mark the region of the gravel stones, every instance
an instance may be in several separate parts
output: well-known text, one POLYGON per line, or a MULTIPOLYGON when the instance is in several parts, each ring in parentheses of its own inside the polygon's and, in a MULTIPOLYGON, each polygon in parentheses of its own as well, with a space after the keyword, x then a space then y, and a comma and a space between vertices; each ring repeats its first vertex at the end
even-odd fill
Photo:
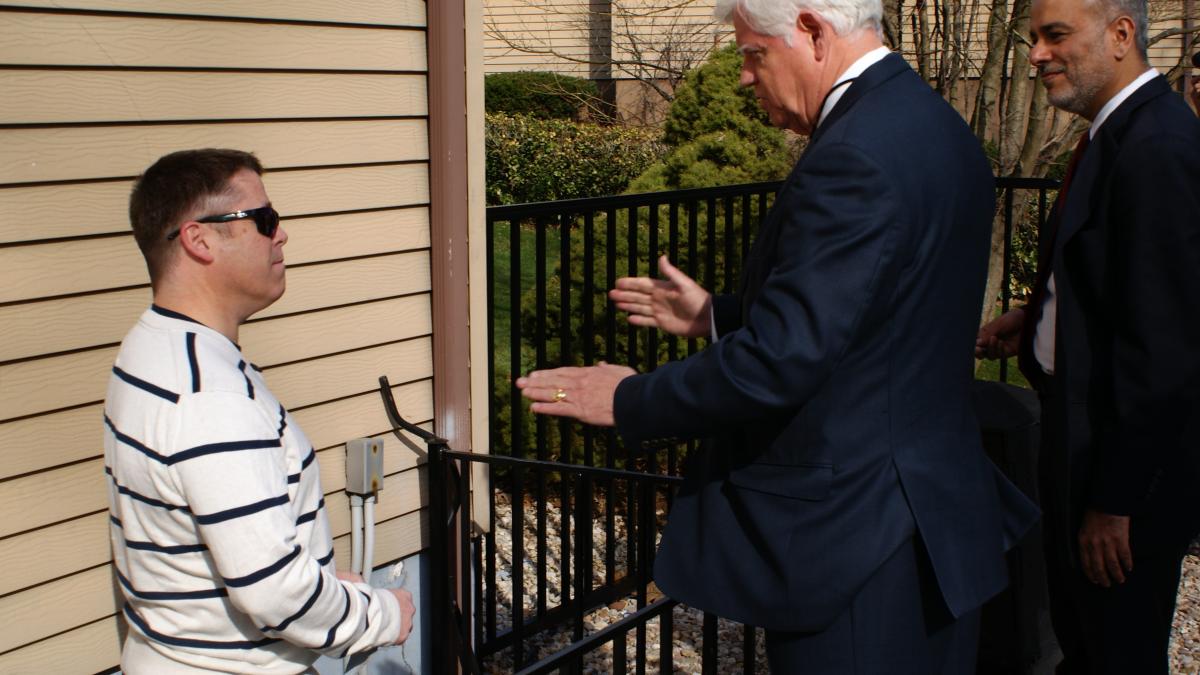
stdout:
POLYGON ((1175 613, 1171 643, 1169 649, 1171 672, 1183 675, 1197 675, 1200 671, 1200 540, 1197 540, 1184 560, 1175 613))
MULTIPOLYGON (((1184 560, 1170 649, 1171 674, 1200 675, 1200 540, 1184 560)), ((496 492, 497 601, 497 633, 511 627, 512 589, 512 512, 507 493, 496 492)), ((672 611, 672 670, 676 673, 701 673, 703 647, 703 614, 698 610, 678 604, 672 611)), ((537 602, 537 505, 531 499, 524 504, 523 604, 526 620, 535 614, 537 602)), ((547 541, 545 552, 547 586, 545 602, 549 609, 559 605, 562 562, 560 530, 562 515, 552 499, 545 504, 547 541)), ((718 673, 729 675, 743 672, 742 625, 721 618, 718 622, 718 673)), ((564 648, 572 642, 573 627, 569 621, 560 627, 527 636, 525 666, 564 648)), ((637 611, 636 599, 632 595, 591 611, 584 616, 584 635, 591 634, 637 611)), ((592 585, 601 586, 606 578, 604 517, 593 519, 593 548, 592 585)), ((634 573, 627 565, 628 544, 624 517, 615 514, 614 577, 634 573)), ((612 641, 584 656, 584 674, 614 673, 612 641)), ((660 672, 660 621, 656 618, 646 624, 645 647, 648 672, 660 672)), ((513 673, 512 649, 506 649, 483 661, 484 673, 513 673)), ((768 673, 762 631, 757 631, 755 673, 768 673)), ((637 635, 634 629, 625 636, 626 662, 631 671, 636 660, 637 635)), ((651 583, 647 593, 651 602, 661 595, 651 583)), ((574 528, 574 518, 568 518, 568 526, 574 528)), ((662 507, 656 515, 663 519, 662 507)))

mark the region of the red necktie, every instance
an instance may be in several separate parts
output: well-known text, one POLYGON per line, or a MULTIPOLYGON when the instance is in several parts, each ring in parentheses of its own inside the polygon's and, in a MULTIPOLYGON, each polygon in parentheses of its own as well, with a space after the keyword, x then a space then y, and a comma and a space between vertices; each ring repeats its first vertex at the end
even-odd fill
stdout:
POLYGON ((1040 243, 1036 282, 1032 290, 1031 299, 1025 306, 1025 313, 1018 355, 1018 367, 1032 385, 1039 389, 1045 375, 1033 352, 1033 339, 1041 316, 1052 266, 1053 254, 1056 235, 1062 220, 1062 212, 1066 202, 1066 197, 1076 169, 1090 141, 1090 132, 1085 132, 1079 140, 1068 163, 1066 171, 1053 206, 1045 225, 1045 232, 1039 237, 1040 243))

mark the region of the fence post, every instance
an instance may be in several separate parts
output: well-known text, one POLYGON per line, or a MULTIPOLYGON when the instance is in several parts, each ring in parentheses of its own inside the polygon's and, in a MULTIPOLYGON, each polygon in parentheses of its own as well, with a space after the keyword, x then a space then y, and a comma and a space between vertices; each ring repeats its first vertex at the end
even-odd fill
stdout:
POLYGON ((448 510, 446 486, 445 445, 438 439, 427 441, 428 453, 428 479, 429 483, 431 584, 432 654, 435 672, 456 672, 449 647, 451 635, 455 626, 449 591, 452 580, 445 572, 450 569, 448 528, 448 510))

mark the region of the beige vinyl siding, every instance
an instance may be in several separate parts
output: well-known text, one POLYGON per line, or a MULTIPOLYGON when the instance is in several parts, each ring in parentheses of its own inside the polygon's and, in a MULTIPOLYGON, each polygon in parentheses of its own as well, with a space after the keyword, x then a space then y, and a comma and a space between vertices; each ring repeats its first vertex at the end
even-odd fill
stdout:
MULTIPOLYGON (((484 0, 484 64, 488 73, 527 70, 550 71, 582 77, 589 77, 589 0, 484 0)), ((711 17, 714 0, 695 0, 689 3, 676 0, 613 0, 613 12, 605 21, 611 26, 613 58, 620 61, 635 58, 628 47, 634 44, 645 54, 654 54, 678 36, 685 35, 675 49, 687 52, 707 53, 713 43, 731 36, 731 29, 716 24, 711 17)), ((631 76, 614 67, 613 77, 620 79, 631 76)))
POLYGON ((527 0, 485 0, 484 28, 485 32, 484 57, 488 72, 527 71, 550 71, 580 77, 589 77, 589 39, 587 33, 587 1, 563 0, 538 3, 527 0))
POLYGON ((344 492, 344 442, 355 437, 387 437, 385 488, 379 497, 376 564, 396 560, 426 546, 424 456, 391 435, 377 390, 377 376, 388 375, 402 415, 430 429, 433 416, 425 0, 266 3, 243 0, 58 0, 8 3, 0 11, 0 447, 0 660, 0 673, 91 673, 117 665, 122 631, 109 547, 101 436, 102 400, 117 344, 151 299, 144 264, 128 229, 127 200, 133 178, 159 156, 175 149, 221 145, 255 151, 268 170, 263 180, 287 230, 288 290, 283 298, 242 327, 241 344, 317 448, 339 561, 347 556, 349 517, 344 492))

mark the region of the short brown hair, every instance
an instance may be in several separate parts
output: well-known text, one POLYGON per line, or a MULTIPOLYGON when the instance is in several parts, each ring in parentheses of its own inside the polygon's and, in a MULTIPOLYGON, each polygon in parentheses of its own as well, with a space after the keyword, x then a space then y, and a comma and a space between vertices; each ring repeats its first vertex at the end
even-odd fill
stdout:
POLYGON ((160 158, 137 179, 132 190, 129 209, 131 226, 138 245, 145 259, 152 281, 156 281, 164 270, 169 242, 165 239, 168 232, 209 200, 227 193, 230 178, 239 171, 248 168, 261 176, 263 170, 260 162, 253 154, 238 150, 209 148, 173 152, 160 158))

